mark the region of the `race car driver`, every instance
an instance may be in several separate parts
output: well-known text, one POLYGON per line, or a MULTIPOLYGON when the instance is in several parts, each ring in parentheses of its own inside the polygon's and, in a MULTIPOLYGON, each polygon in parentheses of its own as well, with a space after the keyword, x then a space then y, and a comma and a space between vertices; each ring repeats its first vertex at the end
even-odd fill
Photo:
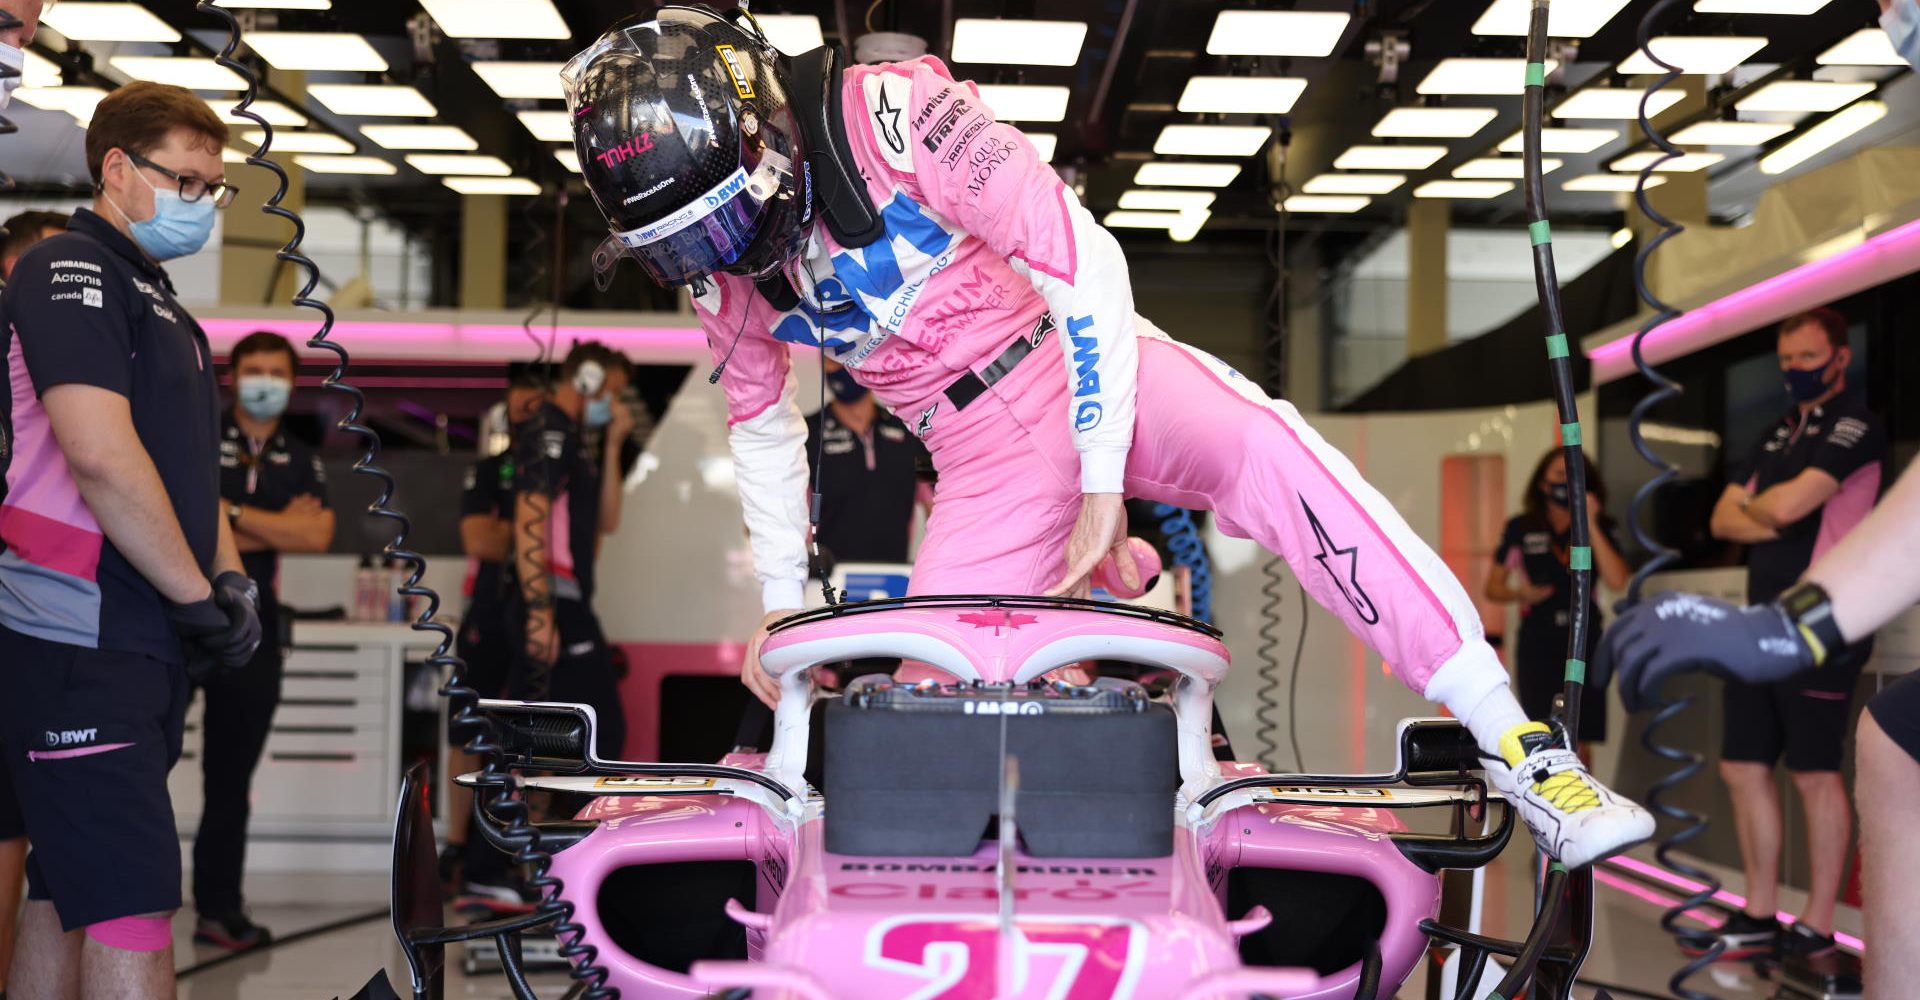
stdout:
POLYGON ((1126 540, 1122 500, 1132 495, 1215 512, 1222 529, 1283 555, 1315 598, 1389 661, 1403 681, 1461 717, 1488 756, 1488 770, 1549 852, 1574 867, 1617 852, 1653 834, 1651 815, 1598 784, 1553 728, 1526 720, 1482 631, 1477 610, 1441 561, 1374 490, 1284 402, 1274 400, 1219 360, 1174 341, 1133 313, 1126 262, 1118 247, 1015 127, 996 121, 976 91, 930 56, 899 64, 846 66, 826 47, 788 59, 771 47, 746 15, 671 6, 610 30, 563 69, 577 153, 612 234, 595 259, 602 269, 630 257, 657 283, 691 288, 729 405, 731 446, 767 617, 749 644, 742 679, 766 702, 778 694, 757 660, 766 624, 800 607, 808 523, 805 439, 788 347, 798 343, 826 351, 925 441, 938 475, 933 514, 911 578, 914 593, 1085 593, 1090 572, 1110 554, 1125 585, 1138 583, 1126 540))

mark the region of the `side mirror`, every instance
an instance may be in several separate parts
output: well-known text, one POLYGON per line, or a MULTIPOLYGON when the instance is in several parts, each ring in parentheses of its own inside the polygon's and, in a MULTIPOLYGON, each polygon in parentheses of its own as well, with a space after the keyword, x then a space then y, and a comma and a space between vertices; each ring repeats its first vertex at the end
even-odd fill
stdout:
POLYGON ((1481 769, 1480 748, 1471 733, 1457 719, 1416 719, 1404 723, 1400 733, 1399 755, 1402 773, 1409 775, 1445 773, 1449 774, 1481 769))
POLYGON ((501 742, 510 767, 527 767, 556 772, 582 772, 587 769, 594 733, 594 720, 590 710, 578 705, 482 700, 478 710, 487 720, 492 738, 501 742))

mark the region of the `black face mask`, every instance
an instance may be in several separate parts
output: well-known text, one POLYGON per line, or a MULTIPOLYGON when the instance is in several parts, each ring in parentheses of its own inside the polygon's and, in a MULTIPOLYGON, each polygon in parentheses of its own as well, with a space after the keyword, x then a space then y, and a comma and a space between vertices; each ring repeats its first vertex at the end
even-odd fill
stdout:
POLYGON ((1831 363, 1831 359, 1827 364, 1810 370, 1792 369, 1784 369, 1782 375, 1787 392, 1795 402, 1809 402, 1820 397, 1831 388, 1831 384, 1825 381, 1823 377, 1831 363))
POLYGON ((825 376, 829 390, 836 400, 843 403, 853 403, 865 397, 870 390, 856 382, 850 371, 843 369, 827 372, 825 376))
POLYGON ((1566 508, 1570 506, 1570 496, 1568 484, 1564 482, 1549 483, 1547 489, 1548 502, 1557 507, 1566 508))

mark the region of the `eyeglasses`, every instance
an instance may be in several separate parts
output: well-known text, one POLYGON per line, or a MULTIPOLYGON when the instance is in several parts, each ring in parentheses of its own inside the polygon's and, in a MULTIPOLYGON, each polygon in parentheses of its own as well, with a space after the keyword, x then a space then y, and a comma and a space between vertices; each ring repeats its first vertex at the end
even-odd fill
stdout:
POLYGON ((184 202, 197 202, 211 194, 215 207, 223 209, 229 206, 239 192, 237 187, 221 182, 210 182, 197 177, 187 176, 152 161, 138 154, 123 150, 131 161, 141 167, 153 170, 177 182, 179 195, 184 202))

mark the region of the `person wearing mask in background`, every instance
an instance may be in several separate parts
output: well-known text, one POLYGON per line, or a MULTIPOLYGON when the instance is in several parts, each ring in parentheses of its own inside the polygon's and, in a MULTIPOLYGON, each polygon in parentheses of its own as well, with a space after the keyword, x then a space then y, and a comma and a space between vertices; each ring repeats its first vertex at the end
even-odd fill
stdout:
MULTIPOLYGON (((1870 637, 1862 637, 1820 670, 1762 685, 1730 680, 1724 685, 1724 729, 1719 770, 1733 801, 1746 882, 1747 906, 1720 928, 1728 959, 1783 952, 1816 953, 1834 948, 1833 916, 1851 834, 1851 818, 1841 768, 1855 682, 1871 651, 1870 637), (1782 758, 1802 799, 1808 830, 1808 907, 1790 929, 1776 922, 1778 875, 1784 828, 1773 766, 1782 758)), ((1743 471, 1727 485, 1711 516, 1714 537, 1748 546, 1747 599, 1755 605, 1773 601, 1797 581, 1812 562, 1868 516, 1877 495, 1887 444, 1882 423, 1867 409, 1862 392, 1848 389, 1846 370, 1852 359, 1845 318, 1826 308, 1788 318, 1779 328, 1777 349, 1784 382, 1792 402, 1785 416, 1762 440, 1743 471)))
MULTIPOLYGON (((0 765, 0 1000, 4 1000, 6 983, 14 942, 14 933, 24 881, 24 868, 27 846, 24 821, 6 767, 0 765)), ((30 247, 41 240, 65 231, 68 217, 63 213, 34 210, 20 213, 5 222, 5 240, 0 245, 0 286, 9 278, 18 260, 30 247)))
MULTIPOLYGON (((533 376, 520 376, 510 384, 503 402, 510 443, 506 449, 476 461, 466 472, 461 501, 460 536, 469 567, 465 586, 467 601, 455 650, 466 666, 465 682, 483 698, 506 697, 509 666, 513 659, 514 631, 509 624, 509 599, 514 585, 509 562, 512 552, 513 463, 510 437, 530 418, 544 398, 544 383, 533 376)), ((471 791, 463 786, 451 785, 447 813, 447 846, 442 855, 442 881, 451 881, 455 863, 465 855, 471 812, 471 791)), ((447 766, 451 776, 478 770, 480 758, 463 750, 464 739, 451 732, 447 766)))
POLYGON ((1881 12, 1880 23, 1896 51, 1915 71, 1920 71, 1920 0, 1879 0, 1881 12))
POLYGON ((163 262, 199 252, 235 191, 224 183, 221 153, 229 129, 200 96, 176 86, 136 81, 114 90, 99 103, 85 135, 85 156, 96 189, 93 206, 74 213, 69 230, 28 250, 0 302, 0 341, 14 383, 3 401, 10 448, 0 532, 0 662, 7 666, 7 696, 0 699, 0 740, 21 802, 30 843, 28 890, 8 993, 15 1000, 85 996, 135 1000, 175 995, 170 916, 181 902, 180 846, 165 779, 179 752, 191 681, 219 668, 244 669, 261 639, 255 599, 219 499, 219 398, 209 344, 199 325, 175 298, 163 262))
POLYGON ((306 444, 285 432, 283 417, 291 396, 298 358, 292 344, 278 334, 260 330, 238 341, 229 355, 236 404, 223 418, 220 445, 220 489, 225 514, 248 574, 258 587, 264 640, 245 669, 213 675, 199 684, 204 696, 202 764, 204 783, 202 816, 193 848, 193 895, 198 916, 194 941, 237 951, 271 941, 271 934, 246 916, 242 886, 252 775, 261 757, 280 697, 285 651, 290 644, 290 622, 282 618, 276 595, 280 553, 324 553, 332 542, 335 514, 327 507, 325 474, 320 459, 306 444))
MULTIPOLYGON (((1534 466, 1522 498, 1522 512, 1506 523, 1484 591, 1487 600, 1519 604, 1521 617, 1514 664, 1520 703, 1530 719, 1545 720, 1551 715, 1554 697, 1562 690, 1569 647, 1572 579, 1569 567, 1571 516, 1564 449, 1553 447, 1534 466)), ((1587 518, 1596 579, 1614 592, 1624 591, 1630 572, 1615 543, 1612 520, 1605 515, 1606 486, 1584 455, 1587 489, 1587 518)), ((1607 729, 1607 701, 1602 688, 1582 705, 1578 751, 1582 759, 1591 760, 1587 743, 1603 740, 1607 729)), ((1598 639, 1601 617, 1596 593, 1590 611, 1589 648, 1580 658, 1590 660, 1592 643, 1598 639)))
MULTIPOLYGON (((605 758, 620 758, 626 734, 614 661, 592 606, 600 537, 617 530, 621 515, 620 455, 635 424, 635 413, 619 401, 631 378, 625 358, 594 341, 575 345, 562 365, 559 382, 517 433, 513 453, 513 569, 519 593, 511 617, 519 626, 508 682, 509 698, 584 703, 594 708, 598 721, 596 751, 605 758), (584 446, 585 430, 601 430, 599 455, 584 446)), ((470 836, 461 906, 509 909, 525 907, 527 898, 507 866, 507 856, 470 836)))
MULTIPOLYGON (((1851 532, 1814 561, 1797 584, 1773 600, 1739 607, 1709 596, 1678 591, 1659 594, 1623 612, 1601 640, 1597 669, 1615 669, 1626 708, 1637 712, 1648 699, 1656 699, 1667 676, 1700 669, 1728 679, 1759 685, 1819 673, 1845 662, 1847 650, 1920 602, 1920 467, 1909 467, 1880 505, 1851 532)), ((1861 816, 1861 870, 1865 939, 1872 944, 1863 955, 1865 1000, 1907 1000, 1920 978, 1920 867, 1913 863, 1913 832, 1920 827, 1920 671, 1887 685, 1869 700, 1856 730, 1856 794, 1861 816)))
POLYGON ((7 220, 4 225, 5 238, 0 243, 0 283, 9 278, 20 257, 32 246, 49 237, 66 231, 70 216, 64 213, 41 210, 29 210, 17 214, 7 220))

